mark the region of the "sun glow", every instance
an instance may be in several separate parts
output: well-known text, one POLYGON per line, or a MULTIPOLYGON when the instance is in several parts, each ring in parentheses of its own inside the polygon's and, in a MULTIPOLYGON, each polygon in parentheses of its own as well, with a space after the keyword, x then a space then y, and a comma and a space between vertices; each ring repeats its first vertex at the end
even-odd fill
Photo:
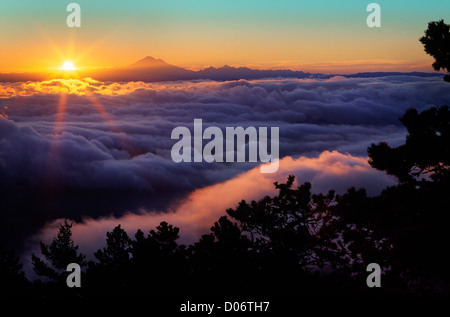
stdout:
POLYGON ((72 62, 71 61, 67 61, 65 62, 64 62, 61 68, 62 70, 69 71, 76 70, 76 68, 72 62))

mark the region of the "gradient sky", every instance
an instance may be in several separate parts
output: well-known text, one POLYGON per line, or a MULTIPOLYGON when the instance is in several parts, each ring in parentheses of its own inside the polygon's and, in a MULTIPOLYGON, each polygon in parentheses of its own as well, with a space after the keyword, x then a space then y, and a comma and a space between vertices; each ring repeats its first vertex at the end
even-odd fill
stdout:
POLYGON ((366 6, 373 1, 355 0, 342 1, 332 0, 305 1, 301 0, 131 0, 80 0, 76 1, 81 7, 82 28, 69 29, 66 25, 66 6, 72 1, 0 0, 0 71, 14 71, 41 70, 58 67, 66 60, 73 60, 77 67, 108 67, 128 65, 148 55, 163 59, 169 63, 194 69, 210 66, 239 65, 267 68, 289 68, 323 72, 344 71, 351 72, 369 70, 410 70, 433 71, 431 67, 432 58, 425 54, 419 40, 430 21, 443 19, 450 23, 450 0, 415 0, 377 1, 382 7, 382 28, 372 30, 366 26, 366 6))

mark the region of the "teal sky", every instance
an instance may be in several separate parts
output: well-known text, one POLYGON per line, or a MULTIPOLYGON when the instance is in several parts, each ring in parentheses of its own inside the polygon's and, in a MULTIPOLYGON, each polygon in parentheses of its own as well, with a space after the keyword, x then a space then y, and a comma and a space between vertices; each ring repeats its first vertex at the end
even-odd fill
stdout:
POLYGON ((47 67, 60 63, 59 59, 74 59, 87 66, 114 66, 128 64, 147 55, 162 58, 174 64, 190 67, 228 64, 235 65, 259 65, 263 67, 300 64, 305 65, 369 61, 381 62, 385 61, 421 65, 430 61, 418 40, 430 21, 443 19, 450 24, 450 1, 443 0, 413 1, 400 0, 390 1, 376 1, 381 7, 382 28, 372 30, 366 26, 366 6, 373 1, 353 0, 346 1, 328 0, 305 1, 299 0, 132 0, 128 1, 85 0, 73 1, 81 5, 82 28, 72 30, 66 26, 66 6, 72 1, 52 0, 0 0, 0 39, 2 47, 0 54, 0 70, 47 67))

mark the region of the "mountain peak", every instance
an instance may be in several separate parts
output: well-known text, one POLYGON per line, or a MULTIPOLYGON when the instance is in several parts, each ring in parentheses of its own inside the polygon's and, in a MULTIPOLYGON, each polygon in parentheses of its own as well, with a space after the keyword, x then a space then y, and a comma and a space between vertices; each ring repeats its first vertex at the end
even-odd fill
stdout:
POLYGON ((157 59, 151 56, 146 56, 138 61, 128 66, 128 67, 135 68, 140 68, 155 67, 159 67, 164 65, 168 65, 166 62, 161 59, 157 59))

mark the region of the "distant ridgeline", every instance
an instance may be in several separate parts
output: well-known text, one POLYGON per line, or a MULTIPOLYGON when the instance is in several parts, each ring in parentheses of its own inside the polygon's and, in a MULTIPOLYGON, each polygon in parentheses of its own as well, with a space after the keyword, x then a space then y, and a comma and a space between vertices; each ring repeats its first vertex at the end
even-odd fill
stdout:
MULTIPOLYGON (((73 78, 84 78, 89 77, 101 81, 115 81, 119 82, 130 81, 159 82, 166 81, 189 80, 212 80, 219 81, 238 80, 242 79, 247 80, 252 80, 268 78, 287 78, 310 79, 326 79, 337 76, 342 76, 348 78, 363 78, 395 76, 443 77, 445 75, 438 73, 414 72, 367 72, 352 74, 331 74, 309 73, 301 71, 287 70, 263 70, 253 69, 246 67, 233 67, 226 65, 220 68, 210 67, 197 71, 190 70, 169 64, 162 60, 148 56, 135 63, 125 67, 112 68, 95 70, 80 70, 72 73, 73 78)), ((62 70, 55 73, 49 79, 49 74, 43 73, 0 73, 0 82, 39 81, 57 78, 66 78, 67 76, 62 70)))

